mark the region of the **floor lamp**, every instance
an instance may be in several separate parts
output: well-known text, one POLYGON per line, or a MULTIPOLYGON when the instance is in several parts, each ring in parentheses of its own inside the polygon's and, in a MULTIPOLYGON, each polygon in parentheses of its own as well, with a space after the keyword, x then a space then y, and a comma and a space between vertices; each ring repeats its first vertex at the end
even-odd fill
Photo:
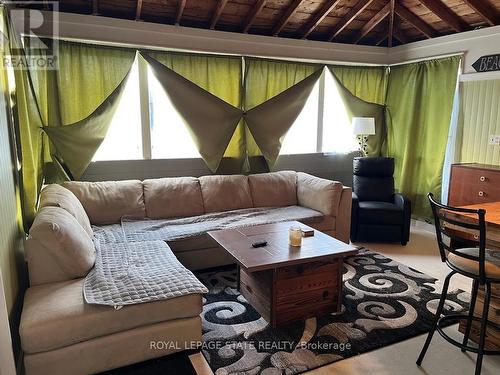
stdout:
POLYGON ((371 117, 353 117, 352 120, 353 132, 358 138, 360 150, 363 156, 367 156, 367 139, 369 135, 375 135, 375 119, 371 117))

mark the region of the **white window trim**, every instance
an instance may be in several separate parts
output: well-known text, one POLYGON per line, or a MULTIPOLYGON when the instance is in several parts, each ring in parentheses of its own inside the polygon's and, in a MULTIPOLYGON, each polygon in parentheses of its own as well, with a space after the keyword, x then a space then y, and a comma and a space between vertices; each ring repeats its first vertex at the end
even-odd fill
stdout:
POLYGON ((143 159, 148 160, 152 159, 151 133, 150 118, 150 102, 149 98, 148 75, 148 64, 144 58, 138 54, 138 68, 139 90, 140 104, 142 139, 142 145, 143 159))

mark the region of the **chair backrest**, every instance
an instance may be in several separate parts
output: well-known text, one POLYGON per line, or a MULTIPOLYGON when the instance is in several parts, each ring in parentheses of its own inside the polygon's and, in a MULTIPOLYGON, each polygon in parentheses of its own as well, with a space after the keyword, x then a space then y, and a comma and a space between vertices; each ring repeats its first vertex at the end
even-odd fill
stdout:
POLYGON ((434 198, 433 194, 429 192, 428 197, 434 217, 436 234, 442 262, 446 262, 449 253, 477 262, 479 266, 479 277, 480 283, 484 283, 485 277, 486 226, 485 219, 485 210, 481 209, 476 210, 449 206, 438 203, 434 198), (471 255, 459 251, 453 244, 454 241, 463 243, 465 241, 473 247, 478 248, 478 256, 471 255))
POLYGON ((394 198, 394 159, 386 157, 356 157, 353 161, 353 189, 360 201, 377 201, 392 202, 394 198))

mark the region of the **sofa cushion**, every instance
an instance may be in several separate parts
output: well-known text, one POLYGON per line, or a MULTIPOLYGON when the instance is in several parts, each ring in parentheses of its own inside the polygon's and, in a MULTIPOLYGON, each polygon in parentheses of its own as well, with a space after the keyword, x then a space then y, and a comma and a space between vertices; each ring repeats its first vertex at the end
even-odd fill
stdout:
POLYGON ((340 182, 324 179, 304 173, 298 171, 297 176, 297 197, 299 205, 319 211, 324 215, 336 217, 342 193, 343 186, 340 182))
POLYGON ((23 350, 27 353, 34 353, 51 350, 67 346, 72 344, 150 324, 182 318, 199 316, 202 304, 200 294, 193 294, 171 299, 127 306, 117 310, 110 306, 91 305, 86 303, 82 292, 83 286, 83 279, 74 280, 32 287, 28 289, 25 295, 20 327, 20 333, 23 350))
POLYGON ((95 249, 92 239, 71 214, 59 207, 43 207, 39 211, 30 229, 28 238, 26 242, 26 253, 29 270, 30 281, 31 285, 72 279, 85 276, 95 263, 95 249))
POLYGON ((81 203, 75 195, 69 190, 58 184, 49 184, 41 191, 39 204, 39 208, 47 207, 49 206, 62 208, 69 212, 78 222, 90 236, 93 236, 92 228, 88 217, 81 203))
POLYGON ((393 203, 374 201, 365 201, 363 202, 359 202, 358 217, 358 222, 364 224, 372 224, 381 225, 385 224, 392 225, 400 225, 403 221, 403 211, 401 207, 393 203))
POLYGON ((195 216, 204 214, 204 208, 200 184, 197 178, 191 177, 181 177, 177 178, 170 178, 150 179, 143 181, 144 193, 144 197, 147 217, 155 219, 177 217, 182 217, 195 216))
POLYGON ((204 176, 199 178, 205 210, 206 213, 226 211, 253 207, 252 199, 248 182, 248 177, 243 175, 214 175, 212 176, 204 176))
POLYGON ((85 182, 78 182, 74 181, 68 182, 64 182, 63 186, 73 192, 83 205, 92 224, 108 224, 119 223, 122 217, 144 218, 146 214, 144 199, 142 182, 138 180, 129 180, 125 181, 85 182))
POLYGON ((269 207, 292 206, 297 205, 297 189, 296 185, 297 177, 297 173, 293 171, 282 171, 276 172, 250 175, 248 179, 254 207, 269 207))

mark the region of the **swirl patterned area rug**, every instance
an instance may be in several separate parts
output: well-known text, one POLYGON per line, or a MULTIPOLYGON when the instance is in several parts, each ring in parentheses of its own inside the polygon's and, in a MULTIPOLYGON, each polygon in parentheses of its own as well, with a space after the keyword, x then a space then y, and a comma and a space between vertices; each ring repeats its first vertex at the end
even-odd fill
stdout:
MULTIPOLYGON (((199 279, 211 290, 205 295, 202 315, 203 327, 203 355, 216 375, 240 374, 251 375, 284 375, 298 374, 337 361, 417 336, 428 331, 438 304, 441 289, 436 283, 436 279, 374 252, 366 251, 347 258, 344 264, 342 313, 309 319, 304 322, 298 322, 274 329, 253 309, 236 289, 236 269, 198 274, 199 279)), ((446 312, 465 311, 468 305, 469 294, 461 290, 450 291, 445 307, 446 312)))

